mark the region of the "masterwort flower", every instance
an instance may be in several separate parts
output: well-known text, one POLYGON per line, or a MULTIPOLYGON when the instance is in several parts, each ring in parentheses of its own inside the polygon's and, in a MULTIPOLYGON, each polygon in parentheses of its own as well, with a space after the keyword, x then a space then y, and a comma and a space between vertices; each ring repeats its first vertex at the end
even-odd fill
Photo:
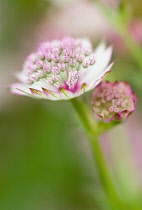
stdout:
POLYGON ((21 83, 12 84, 10 87, 12 92, 16 94, 26 95, 37 98, 43 98, 53 100, 65 100, 73 98, 78 96, 89 90, 93 89, 109 71, 113 63, 109 64, 111 57, 112 51, 112 47, 107 47, 106 49, 105 43, 101 43, 93 52, 92 46, 88 39, 78 39, 66 37, 61 40, 55 40, 48 42, 41 43, 36 52, 29 55, 26 60, 23 66, 23 70, 16 75, 20 82, 21 83))
POLYGON ((115 82, 113 83, 106 81, 102 82, 94 89, 92 96, 92 100, 93 108, 95 115, 96 116, 97 116, 102 120, 106 122, 115 121, 121 121, 127 119, 128 116, 134 111, 135 107, 136 97, 132 91, 130 85, 126 82, 115 82))

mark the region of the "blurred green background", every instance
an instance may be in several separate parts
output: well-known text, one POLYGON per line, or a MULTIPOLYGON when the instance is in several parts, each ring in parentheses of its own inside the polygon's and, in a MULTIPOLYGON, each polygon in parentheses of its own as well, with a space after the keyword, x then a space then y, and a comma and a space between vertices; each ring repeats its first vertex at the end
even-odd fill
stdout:
MULTIPOLYGON (((141 129, 142 117, 142 110, 141 112, 142 100, 141 94, 142 86, 142 71, 133 58, 125 45, 125 40, 122 41, 120 36, 96 4, 97 1, 77 0, 47 0, 0 0, 0 7, 0 93, 1 97, 0 104, 0 210, 7 210, 105 210, 109 209, 97 175, 90 147, 86 140, 86 136, 79 125, 78 121, 70 102, 55 102, 40 100, 36 100, 26 97, 13 95, 5 88, 10 84, 15 82, 14 73, 22 69, 23 62, 28 54, 35 50, 40 42, 69 35, 80 37, 89 37, 95 47, 102 39, 106 39, 108 43, 114 43, 114 52, 113 59, 118 58, 110 75, 106 78, 111 81, 120 80, 126 80, 130 83, 137 96, 137 103, 136 110, 126 123, 119 126, 100 137, 100 142, 107 162, 118 190, 123 196, 125 200, 131 203, 140 202, 142 197, 142 133, 141 129)), ((126 7, 125 13, 129 11, 129 32, 139 45, 142 46, 142 1, 138 0, 132 1, 122 1, 126 7)), ((108 1, 104 1, 110 6, 112 11, 117 10, 119 1, 108 1)), ((88 93, 81 97, 88 103, 92 94, 88 93)))

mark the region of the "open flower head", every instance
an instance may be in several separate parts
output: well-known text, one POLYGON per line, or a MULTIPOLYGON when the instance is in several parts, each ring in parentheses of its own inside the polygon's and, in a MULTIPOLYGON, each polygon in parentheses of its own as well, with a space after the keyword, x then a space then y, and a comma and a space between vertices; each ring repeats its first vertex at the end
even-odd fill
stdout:
POLYGON ((106 122, 115 121, 121 121, 127 119, 128 116, 134 111, 135 107, 136 97, 132 91, 130 85, 126 82, 115 82, 113 83, 106 81, 102 82, 94 89, 92 96, 92 100, 93 108, 95 115, 96 116, 97 116, 102 120, 106 122))
POLYGON ((18 94, 25 95, 38 98, 43 98, 53 100, 64 100, 73 98, 78 96, 89 90, 93 89, 109 71, 113 63, 109 64, 111 57, 112 51, 112 47, 107 47, 106 49, 105 43, 101 43, 93 52, 92 46, 88 39, 78 39, 66 37, 61 40, 55 40, 48 42, 41 43, 36 52, 29 55, 24 63, 22 71, 16 74, 16 75, 20 82, 10 86, 12 93, 18 94))

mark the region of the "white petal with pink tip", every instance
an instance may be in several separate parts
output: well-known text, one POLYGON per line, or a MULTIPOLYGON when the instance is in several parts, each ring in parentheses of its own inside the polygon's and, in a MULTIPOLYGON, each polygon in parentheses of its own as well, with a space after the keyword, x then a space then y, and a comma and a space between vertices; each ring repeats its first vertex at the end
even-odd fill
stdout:
POLYGON ((42 98, 52 100, 68 100, 72 98, 76 97, 94 88, 109 71, 113 63, 109 64, 111 57, 112 51, 112 47, 107 47, 103 41, 93 52, 92 46, 88 39, 77 39, 69 37, 66 37, 61 40, 54 40, 50 42, 45 42, 40 45, 36 52, 31 54, 24 63, 22 71, 16 74, 16 76, 21 83, 12 84, 11 89, 12 93, 30 96, 36 98, 42 98))

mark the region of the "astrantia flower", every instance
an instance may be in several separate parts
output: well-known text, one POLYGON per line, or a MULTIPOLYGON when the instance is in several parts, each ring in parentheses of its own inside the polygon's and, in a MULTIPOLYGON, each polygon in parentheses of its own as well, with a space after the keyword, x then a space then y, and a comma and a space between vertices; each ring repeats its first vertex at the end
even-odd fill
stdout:
POLYGON ((135 107, 136 97, 132 91, 130 85, 126 82, 117 82, 111 83, 107 81, 103 81, 105 82, 101 82, 94 90, 94 91, 92 95, 92 99, 93 109, 96 116, 101 117, 99 118, 106 122, 115 121, 119 121, 124 120, 134 111, 135 107))
POLYGON ((11 89, 13 93, 18 94, 30 96, 38 98, 43 98, 53 100, 64 100, 73 98, 80 95, 86 91, 93 89, 109 71, 113 63, 109 64, 111 57, 112 51, 111 47, 106 48, 104 43, 100 44, 94 52, 91 44, 87 39, 76 39, 68 37, 61 40, 54 40, 51 42, 45 42, 40 45, 36 52, 28 56, 23 66, 23 70, 16 75, 21 82, 11 85, 11 89))

